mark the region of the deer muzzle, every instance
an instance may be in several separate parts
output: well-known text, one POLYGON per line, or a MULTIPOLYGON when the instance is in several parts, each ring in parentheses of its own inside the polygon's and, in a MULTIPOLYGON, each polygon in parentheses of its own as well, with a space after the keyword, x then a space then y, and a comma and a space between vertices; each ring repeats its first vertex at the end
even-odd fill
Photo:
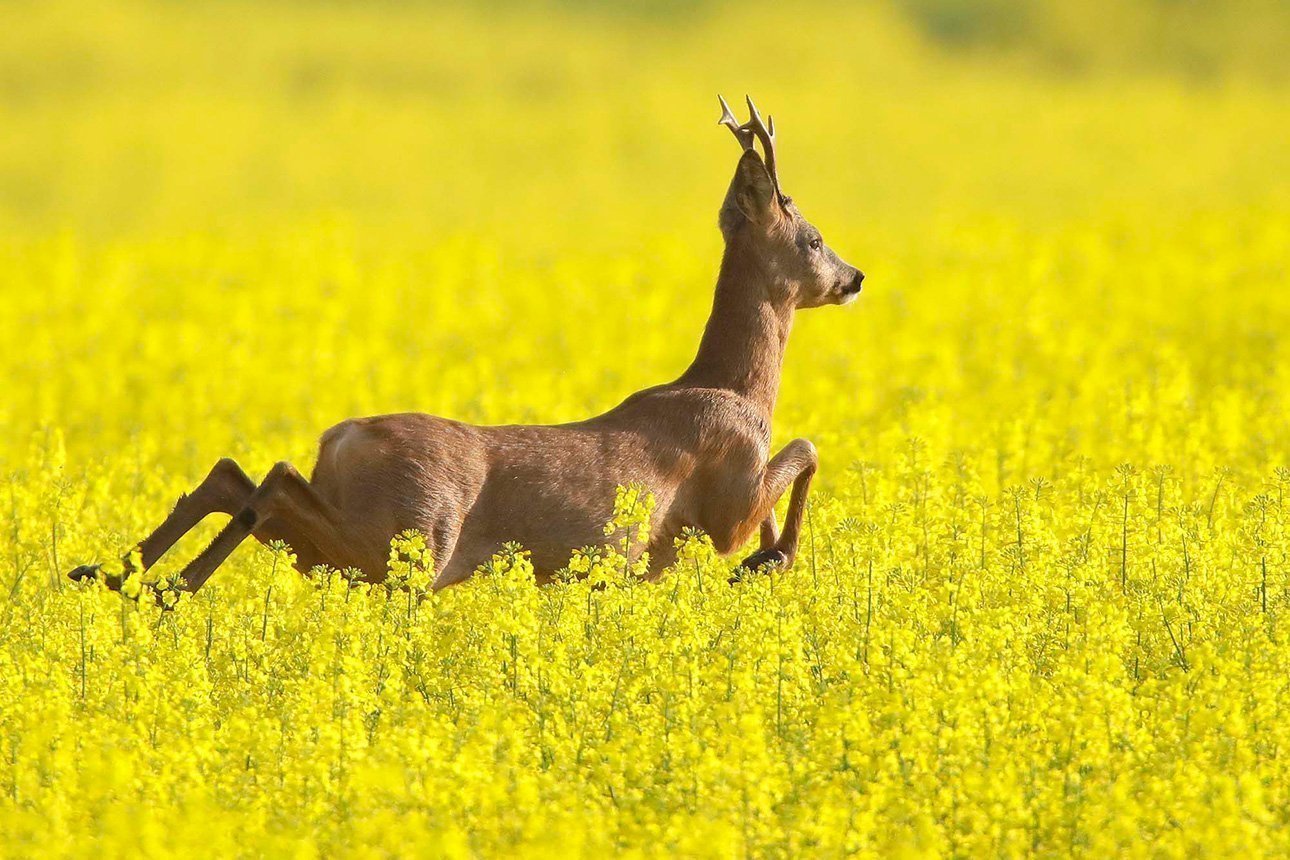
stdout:
POLYGON ((849 281, 844 282, 839 288, 840 298, 840 304, 845 304, 855 299, 861 291, 864 278, 864 273, 857 269, 853 269, 853 274, 849 281))

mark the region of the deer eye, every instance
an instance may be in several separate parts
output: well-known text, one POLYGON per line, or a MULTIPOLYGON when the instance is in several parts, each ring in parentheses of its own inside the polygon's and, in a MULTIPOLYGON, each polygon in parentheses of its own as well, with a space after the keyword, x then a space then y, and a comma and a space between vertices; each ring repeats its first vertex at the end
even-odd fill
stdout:
POLYGON ((822 241, 820 237, 814 237, 809 241, 809 246, 812 250, 817 251, 822 247, 822 241))

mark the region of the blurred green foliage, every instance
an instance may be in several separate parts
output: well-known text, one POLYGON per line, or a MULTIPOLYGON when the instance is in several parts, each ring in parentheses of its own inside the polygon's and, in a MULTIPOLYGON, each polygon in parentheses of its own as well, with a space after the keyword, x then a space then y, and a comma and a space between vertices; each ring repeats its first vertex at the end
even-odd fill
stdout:
POLYGON ((1285 48, 1290 42, 1290 4, 1280 0, 892 0, 935 42, 956 49, 1019 51, 1055 69, 1076 70, 1150 69, 1202 80, 1227 73, 1252 74, 1284 80, 1288 69, 1285 48))
MULTIPOLYGON (((806 22, 828 19, 839 5, 862 7, 887 4, 932 43, 950 51, 1018 56, 1052 72, 1073 73, 1149 70, 1204 81, 1230 73, 1258 75, 1284 81, 1290 69, 1284 48, 1290 43, 1290 4, 1282 0, 873 0, 861 3, 787 6, 806 22)), ((561 11, 634 21, 644 25, 657 25, 701 17, 762 13, 761 4, 706 0, 486 0, 468 5, 505 15, 519 9, 552 7, 561 11)), ((823 43, 823 50, 847 50, 845 43, 823 43)))

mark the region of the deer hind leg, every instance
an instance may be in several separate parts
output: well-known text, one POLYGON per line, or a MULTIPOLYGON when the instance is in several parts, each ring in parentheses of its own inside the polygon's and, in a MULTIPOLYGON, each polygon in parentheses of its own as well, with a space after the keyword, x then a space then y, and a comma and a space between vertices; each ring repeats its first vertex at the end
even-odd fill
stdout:
POLYGON ((181 573, 184 591, 196 592, 242 541, 251 535, 265 543, 278 537, 291 545, 298 555, 297 567, 305 570, 317 563, 339 568, 362 566, 349 537, 346 523, 338 510, 319 496, 312 486, 289 463, 281 462, 273 467, 259 487, 252 492, 245 504, 205 550, 189 563, 181 573))
MULTIPOLYGON (((144 570, 151 568, 174 544, 207 516, 213 513, 235 514, 243 508, 255 490, 255 484, 232 458, 222 458, 213 467, 206 477, 192 492, 180 496, 171 512, 159 526, 124 556, 123 561, 129 564, 131 555, 137 549, 144 570)), ((69 577, 76 580, 99 575, 101 565, 82 565, 70 572, 69 577)), ((106 583, 110 588, 120 588, 120 576, 104 576, 106 583)))
POLYGON ((761 503, 767 510, 761 524, 761 548, 743 561, 740 566, 741 570, 754 570, 764 566, 783 567, 791 566, 796 556, 809 488, 818 464, 818 457, 814 445, 806 439, 796 439, 784 447, 768 464, 763 481, 761 503), (792 491, 782 532, 775 536, 774 504, 791 485, 792 491))
POLYGON ((475 569, 463 555, 459 555, 456 550, 460 536, 462 523, 459 519, 444 518, 434 525, 430 536, 432 553, 436 574, 432 587, 436 591, 460 583, 471 577, 475 569))

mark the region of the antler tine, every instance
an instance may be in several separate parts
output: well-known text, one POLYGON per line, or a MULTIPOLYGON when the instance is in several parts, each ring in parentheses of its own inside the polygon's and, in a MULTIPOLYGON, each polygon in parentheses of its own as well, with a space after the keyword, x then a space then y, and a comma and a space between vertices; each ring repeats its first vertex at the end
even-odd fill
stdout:
POLYGON ((753 148, 755 136, 751 130, 739 124, 729 106, 722 96, 718 93, 718 97, 722 110, 722 116, 718 124, 728 127, 745 150, 753 148))
POLYGON ((718 99, 722 109, 722 115, 718 123, 729 128, 744 149, 749 150, 754 149, 755 141, 760 140, 765 154, 764 161, 777 195, 783 203, 787 199, 780 188, 776 165, 775 148, 775 128, 773 117, 768 116, 765 123, 749 96, 745 97, 751 117, 749 121, 743 124, 739 124, 729 106, 722 96, 718 94, 718 99))
POLYGON ((751 116, 750 122, 741 127, 753 133, 760 140, 765 151, 765 162, 777 194, 781 198, 785 197, 780 188, 776 167, 775 146, 775 133, 773 117, 768 117, 768 125, 762 121, 761 117, 750 97, 746 95, 746 100, 751 116))

